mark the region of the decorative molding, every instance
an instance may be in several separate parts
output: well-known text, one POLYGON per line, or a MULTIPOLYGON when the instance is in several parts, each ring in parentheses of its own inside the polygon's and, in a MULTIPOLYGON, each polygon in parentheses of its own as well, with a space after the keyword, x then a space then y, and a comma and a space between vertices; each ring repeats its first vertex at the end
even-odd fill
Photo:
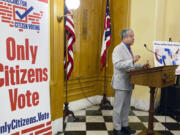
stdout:
POLYGON ((100 104, 100 103, 102 96, 91 96, 93 97, 89 97, 87 101, 87 99, 83 99, 75 101, 69 103, 69 109, 73 111, 78 111, 79 110, 88 108, 90 106, 100 104), (89 103, 91 102, 95 104, 93 104, 89 103))

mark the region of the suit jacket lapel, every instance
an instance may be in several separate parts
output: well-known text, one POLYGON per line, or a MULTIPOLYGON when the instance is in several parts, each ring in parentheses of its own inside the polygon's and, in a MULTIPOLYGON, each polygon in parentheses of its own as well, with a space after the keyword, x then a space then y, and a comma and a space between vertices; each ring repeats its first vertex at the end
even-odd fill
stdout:
POLYGON ((128 49, 124 43, 122 43, 124 50, 128 56, 132 58, 132 56, 128 49))

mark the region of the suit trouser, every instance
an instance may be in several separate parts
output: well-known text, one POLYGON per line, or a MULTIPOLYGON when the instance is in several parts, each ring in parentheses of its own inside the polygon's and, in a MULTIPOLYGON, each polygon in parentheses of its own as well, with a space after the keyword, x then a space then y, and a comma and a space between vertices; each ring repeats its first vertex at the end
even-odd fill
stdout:
POLYGON ((132 90, 114 90, 115 92, 114 106, 113 113, 113 119, 114 129, 119 130, 121 130, 121 127, 125 127, 128 126, 128 117, 130 109, 130 104, 131 100, 132 90))

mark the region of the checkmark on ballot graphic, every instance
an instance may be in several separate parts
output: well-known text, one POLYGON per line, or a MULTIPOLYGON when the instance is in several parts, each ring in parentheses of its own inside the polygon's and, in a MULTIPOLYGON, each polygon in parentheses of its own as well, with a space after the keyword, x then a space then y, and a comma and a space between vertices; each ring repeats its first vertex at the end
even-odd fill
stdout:
POLYGON ((15 12, 20 19, 23 20, 34 8, 31 6, 30 8, 26 10, 23 14, 19 13, 19 11, 17 11, 15 12))

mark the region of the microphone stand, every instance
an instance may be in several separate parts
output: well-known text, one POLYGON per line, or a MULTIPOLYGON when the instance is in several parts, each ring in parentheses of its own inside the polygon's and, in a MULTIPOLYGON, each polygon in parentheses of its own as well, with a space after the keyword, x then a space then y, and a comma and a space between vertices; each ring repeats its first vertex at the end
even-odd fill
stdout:
POLYGON ((163 62, 164 66, 166 66, 166 64, 163 57, 157 53, 153 51, 146 47, 148 46, 145 44, 144 43, 144 47, 150 52, 161 57, 163 62))

